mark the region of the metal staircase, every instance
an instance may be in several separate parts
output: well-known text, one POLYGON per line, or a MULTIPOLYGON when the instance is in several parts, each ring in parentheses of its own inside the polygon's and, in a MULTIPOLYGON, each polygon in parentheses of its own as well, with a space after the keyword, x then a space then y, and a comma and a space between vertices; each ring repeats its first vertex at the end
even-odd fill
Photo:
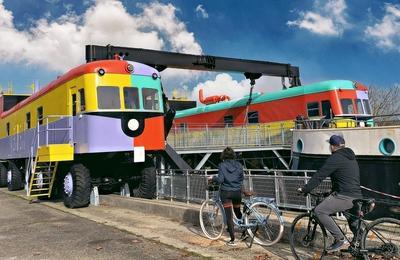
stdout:
POLYGON ((58 116, 49 116, 47 119, 46 125, 42 126, 38 125, 35 131, 35 137, 32 143, 31 150, 26 171, 26 188, 28 197, 46 197, 50 198, 57 171, 58 165, 60 161, 71 161, 74 157, 74 150, 72 136, 72 121, 68 120, 68 127, 49 127, 49 118, 53 118, 58 116), (68 138, 67 143, 59 143, 55 140, 49 140, 49 132, 55 132, 58 131, 66 131, 68 138), (44 133, 45 138, 40 141, 40 133, 44 133))
POLYGON ((54 182, 55 176, 57 171, 58 161, 52 162, 46 162, 38 161, 38 156, 36 156, 35 160, 33 160, 32 168, 31 172, 32 172, 29 184, 28 193, 28 197, 39 197, 46 196, 50 199, 52 189, 54 182))

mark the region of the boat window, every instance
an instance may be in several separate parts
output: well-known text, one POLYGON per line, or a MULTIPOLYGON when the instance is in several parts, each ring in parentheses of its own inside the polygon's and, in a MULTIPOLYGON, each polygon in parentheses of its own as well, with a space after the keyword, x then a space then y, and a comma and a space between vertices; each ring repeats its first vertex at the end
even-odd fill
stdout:
POLYGON ((248 123, 259 123, 258 111, 251 111, 253 112, 249 112, 247 116, 248 116, 248 123))
POLYGON ((227 127, 232 127, 233 125, 233 116, 229 115, 231 116, 224 116, 224 126, 227 127))
POLYGON ((98 105, 99 109, 120 109, 120 98, 119 89, 118 87, 106 86, 99 86, 97 89, 97 93, 98 105))
POLYGON ((371 114, 371 109, 370 104, 368 99, 364 99, 363 102, 366 115, 367 114, 371 114))
POLYGON ((352 99, 341 99, 341 103, 343 114, 354 114, 354 109, 352 99))
POLYGON ((364 110, 362 105, 362 101, 359 99, 355 99, 356 107, 357 105, 357 110, 358 114, 364 114, 364 110))
POLYGON ((159 94, 157 89, 145 88, 143 88, 142 91, 144 105, 144 109, 149 110, 160 110, 159 98, 159 94))
POLYGON ((319 115, 319 103, 317 102, 312 102, 307 104, 307 109, 308 117, 320 116, 319 115))
POLYGON ((85 93, 83 88, 78 90, 79 94, 80 102, 80 111, 85 111, 86 108, 85 103, 85 93))
POLYGON ((31 127, 31 114, 29 111, 26 115, 26 125, 27 129, 30 129, 31 127))
POLYGON ((40 126, 41 125, 43 124, 43 107, 38 107, 37 110, 37 120, 40 126))
POLYGON ((331 118, 333 117, 332 113, 332 109, 331 104, 329 100, 325 100, 321 102, 322 108, 322 116, 323 116, 331 118))
POLYGON ((8 121, 6 125, 7 136, 11 135, 10 134, 10 124, 8 121))
POLYGON ((125 109, 139 109, 139 97, 138 88, 132 87, 124 87, 123 91, 124 93, 124 99, 125 109))

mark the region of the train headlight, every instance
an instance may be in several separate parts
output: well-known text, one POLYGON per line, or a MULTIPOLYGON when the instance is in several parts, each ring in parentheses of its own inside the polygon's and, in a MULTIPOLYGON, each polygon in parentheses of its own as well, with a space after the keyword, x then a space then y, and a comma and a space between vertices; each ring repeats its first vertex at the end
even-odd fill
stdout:
POLYGON ((134 66, 131 64, 127 64, 126 68, 127 72, 132 73, 133 73, 134 70, 134 66))
POLYGON ((128 128, 132 131, 134 131, 138 129, 139 128, 139 124, 138 120, 134 119, 130 119, 128 122, 128 128))
POLYGON ((152 77, 155 81, 158 77, 157 73, 153 73, 152 76, 152 77))
POLYGON ((98 74, 101 76, 103 76, 105 74, 105 70, 101 68, 98 70, 98 74))

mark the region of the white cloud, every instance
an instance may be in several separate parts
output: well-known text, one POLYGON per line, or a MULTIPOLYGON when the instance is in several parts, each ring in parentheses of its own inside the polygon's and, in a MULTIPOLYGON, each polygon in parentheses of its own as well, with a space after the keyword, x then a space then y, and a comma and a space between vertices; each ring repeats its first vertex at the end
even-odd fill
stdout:
POLYGON ((378 22, 373 25, 366 28, 365 33, 366 37, 373 40, 379 48, 386 50, 396 50, 400 52, 400 5, 385 4, 385 14, 381 21, 378 22))
MULTIPOLYGON (((0 55, 3 63, 21 63, 39 65, 53 71, 64 72, 69 69, 84 62, 84 45, 89 44, 104 45, 108 44, 153 49, 168 49, 178 52, 199 54, 203 51, 192 33, 187 31, 186 25, 176 17, 176 8, 170 4, 165 5, 157 2, 139 6, 143 11, 139 14, 130 14, 119 0, 97 0, 81 15, 77 15, 69 9, 65 14, 54 20, 49 20, 45 18, 35 21, 32 27, 24 30, 17 30, 13 22, 13 13, 4 7, 3 0, 0 0, 0 55)), ((185 77, 191 74, 185 73, 176 74, 169 72, 173 76, 185 77)))
POLYGON ((203 6, 204 5, 199 4, 195 9, 196 14, 201 17, 205 19, 207 19, 209 16, 207 12, 203 6))
POLYGON ((299 18, 296 20, 287 22, 287 26, 296 26, 302 29, 304 29, 316 34, 328 36, 338 36, 342 34, 345 29, 350 26, 346 20, 346 8, 347 8, 345 0, 329 0, 323 5, 321 5, 320 1, 316 0, 314 3, 313 10, 305 12, 299 12, 299 18))
MULTIPOLYGON (((198 84, 192 91, 191 98, 199 103, 199 90, 203 88, 204 97, 207 97, 215 95, 226 95, 233 99, 237 99, 249 94, 250 88, 250 80, 244 79, 239 82, 233 79, 232 76, 226 73, 217 74, 214 80, 209 80, 198 84)), ((257 80, 254 88, 252 93, 259 92, 272 92, 277 91, 282 89, 282 85, 281 78, 275 77, 264 76, 257 80)))

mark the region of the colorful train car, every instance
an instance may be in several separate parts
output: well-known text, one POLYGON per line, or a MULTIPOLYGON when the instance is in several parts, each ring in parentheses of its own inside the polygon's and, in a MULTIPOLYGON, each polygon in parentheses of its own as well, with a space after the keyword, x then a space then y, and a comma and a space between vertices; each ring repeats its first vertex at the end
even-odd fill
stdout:
POLYGON ((245 124, 256 124, 260 123, 273 124, 287 124, 289 127, 293 125, 296 118, 321 119, 321 118, 340 119, 364 119, 372 116, 371 110, 368 98, 368 92, 366 87, 360 84, 345 80, 332 80, 306 85, 294 87, 270 93, 254 93, 249 104, 249 97, 202 106, 177 112, 175 118, 174 123, 176 127, 193 127, 207 124, 209 127, 238 126, 245 124))
POLYGON ((7 186, 11 190, 22 189, 25 183, 31 196, 50 196, 51 192, 59 190, 63 195, 66 207, 79 207, 88 206, 92 183, 107 189, 120 182, 131 182, 137 186, 132 191, 135 195, 151 199, 155 193, 155 170, 152 156, 165 149, 165 102, 159 72, 150 66, 135 62, 119 60, 101 60, 84 64, 71 70, 32 95, 0 95, 0 186, 7 186))

